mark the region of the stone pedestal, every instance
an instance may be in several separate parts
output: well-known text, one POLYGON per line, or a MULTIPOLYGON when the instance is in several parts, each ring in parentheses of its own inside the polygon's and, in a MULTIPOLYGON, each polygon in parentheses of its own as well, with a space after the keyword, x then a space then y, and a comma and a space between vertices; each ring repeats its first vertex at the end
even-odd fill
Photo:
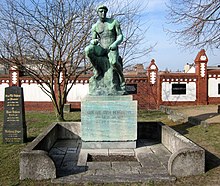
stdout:
POLYGON ((136 148, 137 132, 137 101, 133 101, 131 95, 125 96, 88 96, 82 101, 81 106, 81 137, 83 142, 82 144, 82 148, 136 148))

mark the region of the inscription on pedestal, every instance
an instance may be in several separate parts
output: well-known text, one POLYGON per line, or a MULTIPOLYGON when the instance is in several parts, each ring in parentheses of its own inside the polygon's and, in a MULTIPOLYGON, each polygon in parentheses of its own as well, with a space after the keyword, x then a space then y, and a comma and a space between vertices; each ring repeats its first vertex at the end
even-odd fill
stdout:
POLYGON ((135 141, 137 138, 137 102, 131 100, 131 96, 123 96, 125 98, 116 100, 116 98, 107 98, 91 97, 86 99, 82 101, 81 110, 81 125, 82 141, 100 141, 105 142, 111 141, 115 142, 122 141, 135 141))
POLYGON ((23 89, 20 87, 12 86, 14 87, 9 87, 5 88, 5 92, 4 109, 4 115, 3 134, 3 142, 6 143, 21 143, 25 141, 27 136, 26 131, 25 114, 24 110, 24 106, 23 89))
POLYGON ((85 112, 82 114, 87 114, 92 118, 96 119, 97 124, 98 123, 101 122, 105 122, 107 118, 108 119, 112 119, 110 120, 118 119, 122 119, 126 117, 127 115, 134 114, 132 111, 127 111, 117 110, 119 111, 115 110, 114 111, 108 110, 89 110, 85 112))

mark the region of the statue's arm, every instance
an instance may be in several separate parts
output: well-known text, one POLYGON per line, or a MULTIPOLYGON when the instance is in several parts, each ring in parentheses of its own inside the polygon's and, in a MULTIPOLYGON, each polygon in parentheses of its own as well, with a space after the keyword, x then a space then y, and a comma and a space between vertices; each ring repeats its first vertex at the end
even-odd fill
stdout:
POLYGON ((112 43, 109 47, 110 50, 116 50, 118 46, 123 40, 123 36, 120 26, 119 22, 115 20, 114 22, 115 26, 116 33, 117 37, 115 41, 115 42, 112 43))
POLYGON ((90 42, 91 44, 96 45, 98 44, 98 38, 96 30, 96 26, 94 24, 92 27, 92 40, 90 42))

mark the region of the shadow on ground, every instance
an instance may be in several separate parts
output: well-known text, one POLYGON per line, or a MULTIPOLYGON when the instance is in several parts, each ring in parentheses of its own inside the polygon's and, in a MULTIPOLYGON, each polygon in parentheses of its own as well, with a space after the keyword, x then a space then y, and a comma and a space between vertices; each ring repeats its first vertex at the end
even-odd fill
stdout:
POLYGON ((220 166, 220 160, 217 156, 206 150, 205 153, 205 157, 206 155, 205 160, 206 162, 205 171, 207 171, 211 170, 220 166))
POLYGON ((27 142, 31 142, 38 136, 32 136, 27 138, 27 142))
POLYGON ((206 114, 196 115, 198 116, 193 116, 193 117, 198 119, 202 121, 207 121, 205 120, 210 119, 214 117, 220 115, 217 113, 204 113, 206 114))

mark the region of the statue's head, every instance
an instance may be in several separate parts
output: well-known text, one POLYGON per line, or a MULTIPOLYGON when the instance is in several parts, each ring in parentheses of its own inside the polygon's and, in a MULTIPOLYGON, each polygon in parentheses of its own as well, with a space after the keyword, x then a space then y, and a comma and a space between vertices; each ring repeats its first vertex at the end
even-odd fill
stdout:
POLYGON ((104 10, 107 14, 108 8, 106 6, 102 5, 101 5, 97 7, 97 12, 99 12, 100 10, 104 10))
POLYGON ((97 12, 97 13, 101 21, 104 22, 106 18, 106 16, 108 9, 106 6, 102 5, 100 5, 99 7, 98 5, 97 12))

